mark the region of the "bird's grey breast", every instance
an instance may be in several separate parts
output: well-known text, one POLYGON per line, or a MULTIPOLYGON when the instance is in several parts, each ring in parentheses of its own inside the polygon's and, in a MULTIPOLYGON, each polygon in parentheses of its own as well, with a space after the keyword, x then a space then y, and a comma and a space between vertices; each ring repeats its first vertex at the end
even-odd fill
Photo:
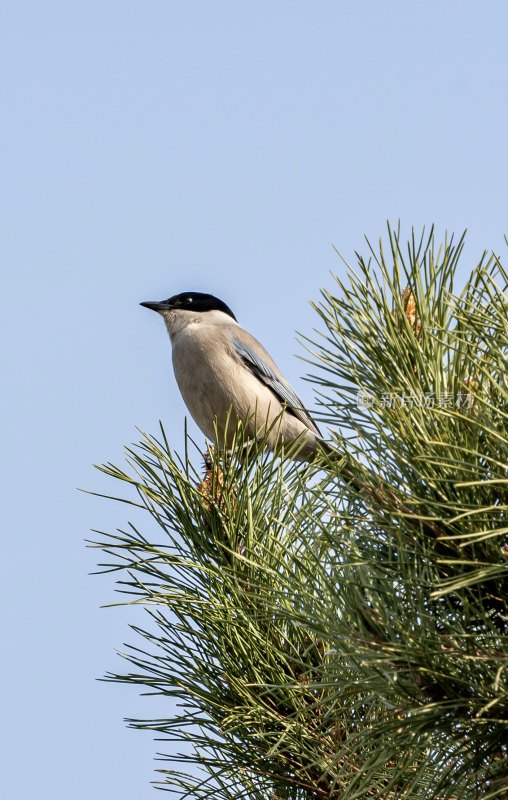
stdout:
POLYGON ((225 418, 232 404, 231 389, 236 362, 228 342, 227 335, 221 326, 196 322, 188 325, 180 330, 172 339, 172 360, 176 380, 185 403, 195 421, 207 437, 214 439, 214 418, 225 418))

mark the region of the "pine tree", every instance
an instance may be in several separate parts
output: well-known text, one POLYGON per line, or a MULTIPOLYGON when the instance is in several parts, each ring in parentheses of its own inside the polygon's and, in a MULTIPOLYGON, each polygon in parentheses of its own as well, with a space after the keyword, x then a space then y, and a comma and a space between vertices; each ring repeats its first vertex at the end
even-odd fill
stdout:
POLYGON ((453 288, 465 237, 436 246, 433 231, 403 246, 399 232, 388 227, 388 248, 371 246, 332 293, 325 290, 316 308, 320 328, 305 344, 319 404, 318 420, 330 428, 337 452, 305 465, 294 463, 291 450, 273 457, 261 443, 246 448, 242 429, 230 454, 207 450, 204 479, 191 441, 182 459, 173 453, 163 430, 127 450, 128 467, 102 466, 103 472, 126 485, 128 502, 147 511, 147 534, 132 525, 93 542, 104 551, 102 570, 121 570, 118 588, 146 607, 146 628, 132 626, 136 639, 125 654, 130 670, 108 678, 142 686, 157 694, 160 719, 130 720, 130 725, 155 732, 166 744, 158 785, 181 798, 280 800, 438 798, 442 800, 508 797, 508 276, 497 257, 484 255, 458 295, 453 288))

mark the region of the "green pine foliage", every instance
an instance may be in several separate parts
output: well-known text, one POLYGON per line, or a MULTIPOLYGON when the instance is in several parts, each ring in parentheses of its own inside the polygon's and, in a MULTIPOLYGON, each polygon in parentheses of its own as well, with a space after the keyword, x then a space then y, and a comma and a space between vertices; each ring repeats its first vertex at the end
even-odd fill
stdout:
POLYGON ((154 732, 162 740, 164 755, 157 785, 181 798, 231 800, 407 799, 472 800, 508 797, 508 276, 496 256, 482 258, 459 295, 453 289, 464 239, 436 246, 433 231, 402 246, 399 233, 389 228, 386 255, 382 243, 358 258, 354 270, 316 305, 320 328, 306 341, 312 381, 320 398, 318 419, 332 430, 336 451, 303 466, 291 460, 291 451, 272 457, 261 444, 246 448, 241 429, 232 453, 208 452, 205 479, 198 471, 192 443, 181 459, 172 451, 163 430, 127 450, 127 468, 105 465, 101 469, 124 486, 121 499, 147 512, 144 531, 133 525, 100 537, 103 570, 117 570, 118 589, 146 607, 146 627, 133 627, 133 642, 124 654, 129 669, 109 679, 136 684, 157 695, 157 719, 129 720, 132 726, 154 732))

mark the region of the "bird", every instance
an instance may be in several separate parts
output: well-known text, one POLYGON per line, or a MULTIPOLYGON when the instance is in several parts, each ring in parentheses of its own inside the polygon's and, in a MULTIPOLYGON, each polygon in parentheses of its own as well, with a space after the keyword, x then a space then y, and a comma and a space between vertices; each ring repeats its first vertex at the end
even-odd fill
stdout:
POLYGON ((251 439, 263 440, 271 451, 279 451, 282 445, 289 445, 297 441, 292 457, 299 461, 312 460, 322 445, 326 450, 326 445, 318 427, 291 386, 261 343, 239 323, 230 307, 216 296, 202 292, 188 291, 173 295, 164 301, 145 301, 139 304, 162 315, 171 341, 173 370, 183 400, 192 417, 205 436, 221 449, 231 449, 238 425, 243 422, 251 439))

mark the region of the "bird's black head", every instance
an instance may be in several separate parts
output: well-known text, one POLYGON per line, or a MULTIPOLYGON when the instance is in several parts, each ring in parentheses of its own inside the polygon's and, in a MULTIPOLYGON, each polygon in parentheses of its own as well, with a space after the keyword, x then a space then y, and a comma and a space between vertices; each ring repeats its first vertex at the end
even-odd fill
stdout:
POLYGON ((141 305, 156 311, 173 310, 187 310, 196 313, 217 310, 227 314, 236 321, 236 318, 231 309, 220 299, 208 293, 194 292, 184 292, 173 296, 164 301, 158 302, 152 301, 142 302, 141 305))

